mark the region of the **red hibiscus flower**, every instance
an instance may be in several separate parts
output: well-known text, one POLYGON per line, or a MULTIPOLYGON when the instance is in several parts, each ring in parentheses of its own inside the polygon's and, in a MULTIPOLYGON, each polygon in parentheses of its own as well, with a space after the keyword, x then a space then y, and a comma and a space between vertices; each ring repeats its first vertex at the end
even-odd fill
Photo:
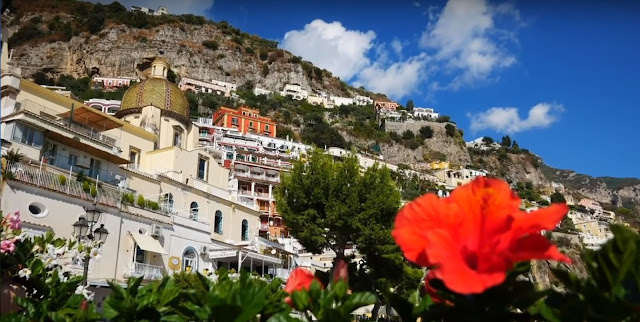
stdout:
MULTIPOLYGON (((309 289, 313 281, 316 280, 322 286, 320 280, 316 278, 312 272, 303 268, 295 268, 291 273, 289 277, 285 286, 284 291, 291 294, 295 291, 305 290, 309 289)), ((284 300, 287 304, 292 305, 291 299, 292 298, 288 297, 284 300)))
POLYGON ((570 262, 569 258, 559 252, 540 232, 553 229, 568 211, 566 204, 554 204, 549 207, 529 213, 519 210, 521 201, 506 182, 496 179, 481 177, 468 184, 455 189, 449 198, 439 198, 433 194, 428 194, 418 198, 401 209, 396 218, 392 235, 408 260, 425 267, 435 267, 432 277, 441 279, 450 290, 462 294, 471 294, 480 293, 503 282, 507 272, 517 262, 538 259, 547 259, 570 262))

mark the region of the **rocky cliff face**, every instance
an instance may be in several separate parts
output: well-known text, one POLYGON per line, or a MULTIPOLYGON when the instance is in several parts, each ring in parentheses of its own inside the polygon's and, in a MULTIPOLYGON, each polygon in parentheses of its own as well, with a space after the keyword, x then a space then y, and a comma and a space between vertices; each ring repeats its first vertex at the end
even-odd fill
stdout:
POLYGON ((640 179, 628 178, 593 177, 586 175, 577 173, 571 170, 562 170, 543 165, 541 168, 548 179, 562 184, 581 195, 595 200, 602 203, 611 204, 616 207, 624 207, 633 210, 640 214, 640 179))
POLYGON ((489 171, 489 172, 510 182, 530 182, 537 187, 546 186, 550 184, 549 180, 545 176, 538 165, 537 157, 531 154, 527 154, 523 153, 519 154, 508 153, 501 157, 500 154, 493 152, 487 155, 473 157, 474 164, 489 171))
POLYGON ((386 122, 385 129, 400 134, 408 130, 413 132, 417 136, 421 127, 428 126, 433 130, 433 137, 425 140, 422 146, 414 150, 407 149, 400 145, 395 143, 387 144, 381 144, 381 152, 387 162, 412 164, 413 163, 424 163, 425 161, 438 159, 436 155, 442 154, 446 156, 446 160, 455 165, 464 166, 471 163, 471 159, 462 139, 457 137, 452 137, 446 134, 445 127, 447 123, 428 122, 424 121, 419 121, 414 123, 386 122))
MULTIPOLYGON (((216 24, 195 25, 183 24, 172 24, 162 25, 149 29, 139 29, 121 25, 110 24, 94 36, 85 33, 72 37, 70 41, 44 42, 31 42, 14 48, 13 63, 22 69, 23 77, 31 77, 35 72, 42 70, 54 77, 64 73, 77 77, 88 76, 96 72, 103 76, 117 76, 138 77, 152 59, 160 55, 167 59, 177 74, 207 81, 212 79, 235 83, 241 85, 250 80, 258 87, 270 90, 280 90, 288 83, 297 83, 309 91, 324 92, 335 95, 348 95, 338 79, 331 77, 311 78, 303 69, 301 62, 291 63, 292 53, 275 48, 267 56, 259 57, 258 49, 253 49, 247 39, 245 48, 230 40, 233 37, 223 34, 216 24), (205 46, 201 43, 208 40, 216 41, 218 48, 213 49, 205 46)), ((15 23, 9 28, 12 33, 20 28, 20 23, 15 23)), ((23 20, 30 19, 26 15, 23 20)), ((324 70, 325 75, 331 74, 324 70)), ((48 16, 42 17, 46 21, 48 16)))

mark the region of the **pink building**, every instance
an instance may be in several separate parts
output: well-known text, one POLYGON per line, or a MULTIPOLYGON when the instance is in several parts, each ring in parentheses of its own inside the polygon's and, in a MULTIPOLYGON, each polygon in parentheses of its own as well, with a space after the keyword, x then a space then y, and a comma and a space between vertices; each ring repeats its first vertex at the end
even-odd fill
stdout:
POLYGON ((138 79, 131 78, 125 77, 104 77, 96 76, 92 79, 94 84, 101 84, 104 88, 104 89, 108 91, 112 91, 118 88, 125 86, 130 86, 133 81, 138 81, 138 79))
POLYGON ((387 111, 395 111, 397 108, 399 104, 395 102, 387 101, 381 101, 379 100, 374 102, 374 108, 379 112, 384 110, 387 111))
POLYGON ((594 210, 596 215, 600 215, 603 213, 603 209, 599 202, 586 198, 582 198, 578 204, 583 206, 589 209, 593 209, 594 210))

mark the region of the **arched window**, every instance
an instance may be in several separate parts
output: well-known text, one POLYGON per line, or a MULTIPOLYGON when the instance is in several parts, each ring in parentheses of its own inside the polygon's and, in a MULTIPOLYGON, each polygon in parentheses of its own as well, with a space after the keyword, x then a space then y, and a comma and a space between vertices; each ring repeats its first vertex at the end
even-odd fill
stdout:
POLYGON ((215 213, 214 228, 214 232, 220 234, 224 233, 223 232, 223 219, 222 212, 219 210, 218 209, 215 213))
POLYGON ((198 258, 196 250, 192 247, 187 247, 184 251, 182 257, 182 270, 185 271, 197 271, 198 267, 198 258), (191 269, 190 270, 186 267, 191 267, 191 269))
POLYGON ((249 240, 249 235, 248 222, 246 219, 242 221, 241 234, 242 241, 246 241, 249 240))
POLYGON ((198 220, 198 213, 199 211, 197 202, 193 201, 195 202, 191 202, 190 207, 190 219, 194 220, 198 220))

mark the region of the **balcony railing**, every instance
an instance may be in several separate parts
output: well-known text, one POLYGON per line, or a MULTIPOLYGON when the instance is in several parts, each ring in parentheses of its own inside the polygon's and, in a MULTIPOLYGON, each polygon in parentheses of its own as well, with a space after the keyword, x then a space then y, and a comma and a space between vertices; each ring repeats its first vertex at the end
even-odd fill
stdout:
POLYGON ((7 171, 13 179, 33 185, 53 190, 82 199, 119 208, 121 197, 121 193, 105 184, 103 187, 95 187, 95 183, 90 183, 88 187, 83 182, 79 182, 74 178, 56 171, 49 170, 49 165, 43 165, 42 169, 38 166, 20 163, 10 162, 7 166, 7 171))
POLYGON ((69 122, 69 119, 63 119, 58 117, 59 112, 29 100, 22 100, 19 109, 29 112, 36 115, 45 117, 52 122, 64 127, 89 138, 100 142, 111 147, 116 146, 117 140, 110 136, 100 133, 98 130, 74 121, 69 122))
POLYGON ((133 277, 142 277, 146 280, 157 280, 162 279, 163 275, 163 271, 162 267, 142 263, 134 262, 132 263, 127 263, 124 274, 124 278, 133 277))

